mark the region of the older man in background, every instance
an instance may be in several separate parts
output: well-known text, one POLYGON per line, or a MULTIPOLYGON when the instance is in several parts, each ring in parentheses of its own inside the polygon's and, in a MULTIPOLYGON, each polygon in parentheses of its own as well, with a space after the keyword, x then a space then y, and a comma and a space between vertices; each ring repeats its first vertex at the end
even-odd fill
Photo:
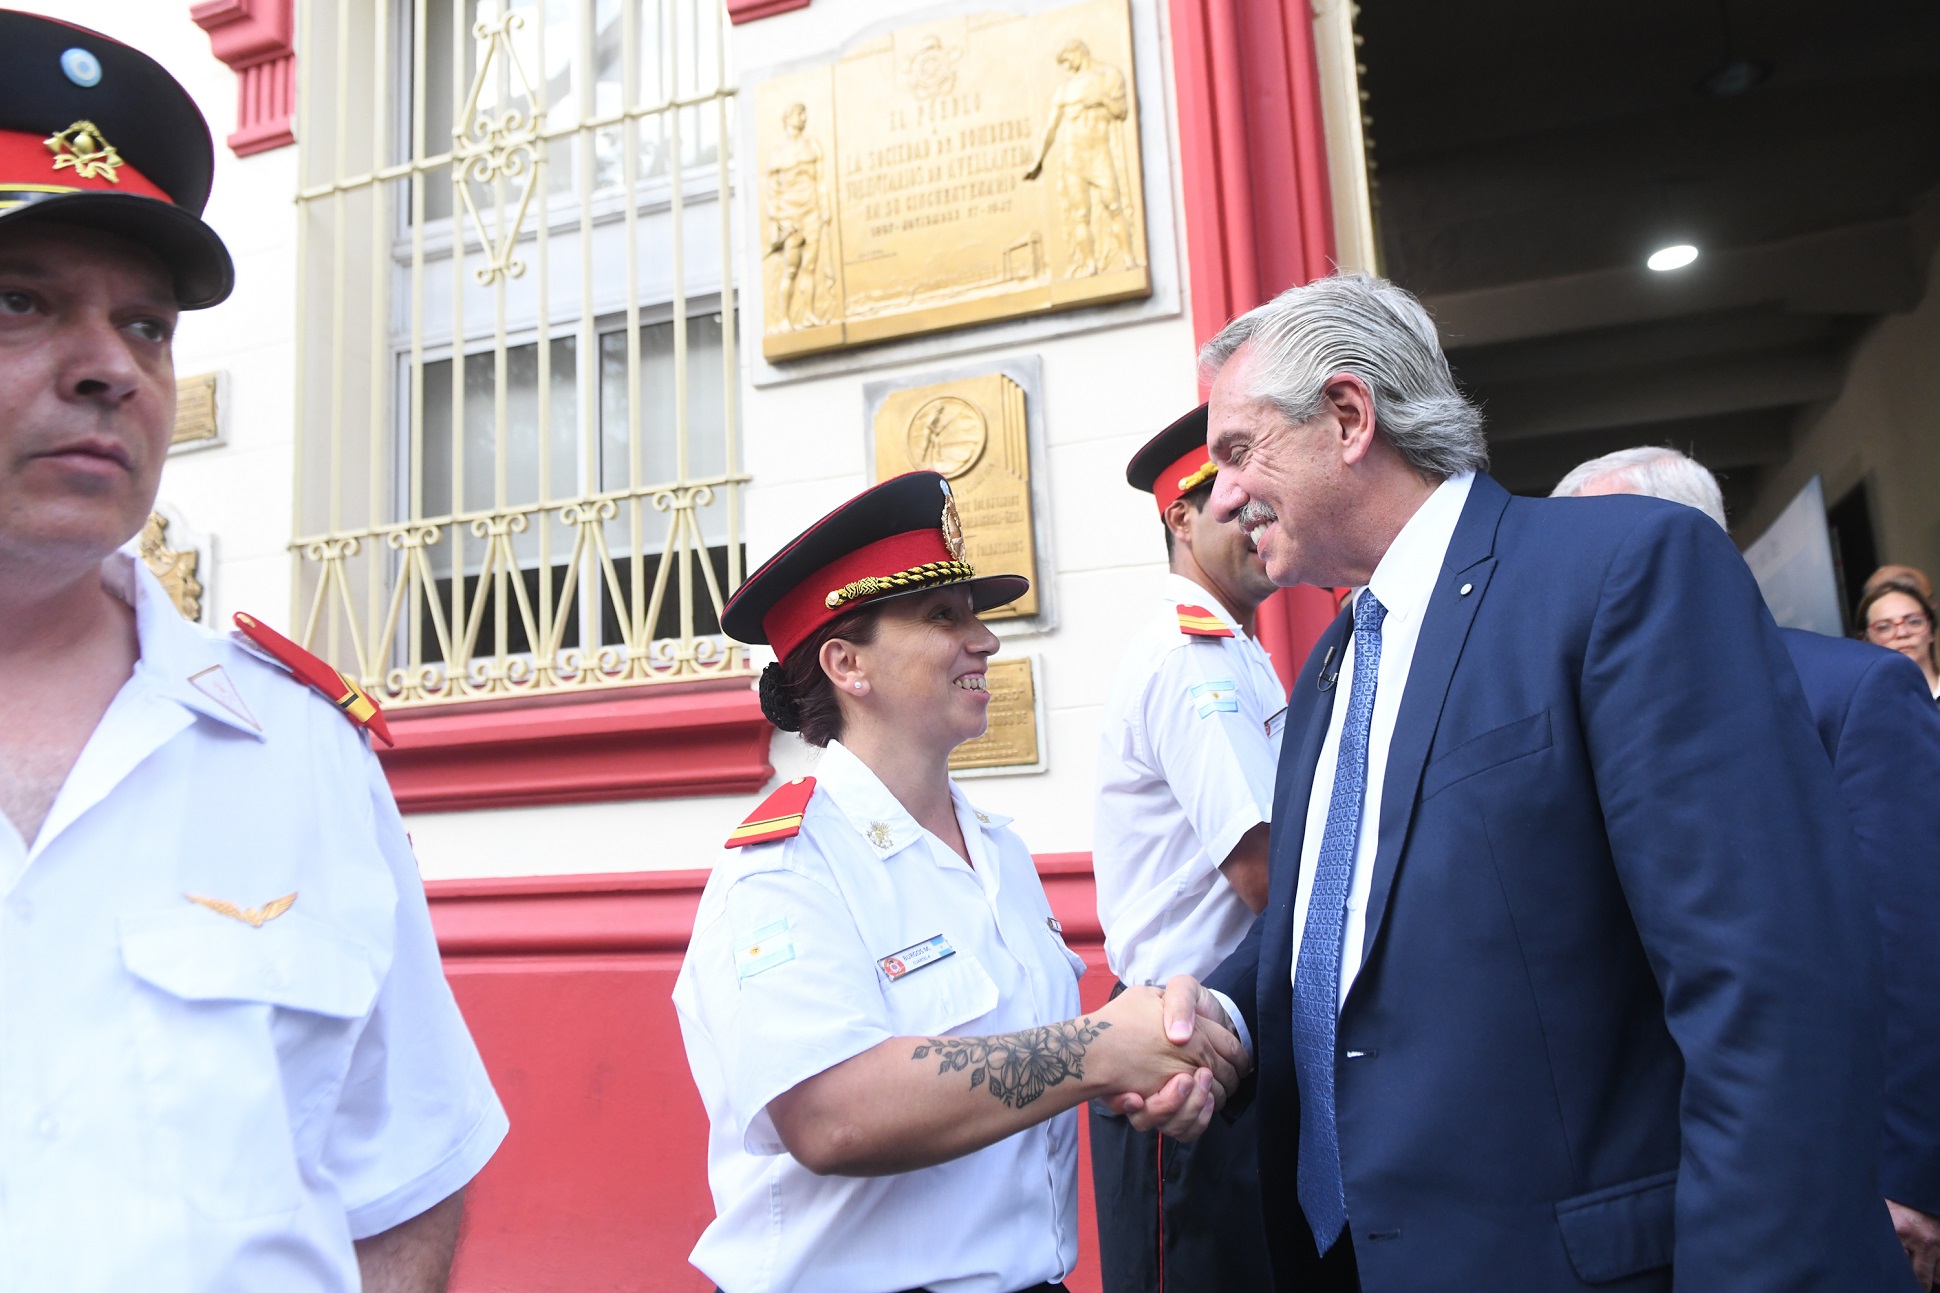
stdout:
MULTIPOLYGON (((1801 680, 1821 740, 1830 756, 1858 846, 1857 867, 1870 884, 1877 916, 1886 997, 1885 1120, 1880 1179, 1901 1242, 1923 1287, 1940 1281, 1940 1029, 1934 1026, 1940 1014, 1940 719, 1917 666, 1900 654, 1871 644, 1784 627, 1779 631, 1801 680)), ((1727 527, 1721 489, 1711 472, 1674 448, 1640 446, 1591 460, 1573 469, 1553 491, 1555 497, 1637 494, 1683 503, 1727 527)))

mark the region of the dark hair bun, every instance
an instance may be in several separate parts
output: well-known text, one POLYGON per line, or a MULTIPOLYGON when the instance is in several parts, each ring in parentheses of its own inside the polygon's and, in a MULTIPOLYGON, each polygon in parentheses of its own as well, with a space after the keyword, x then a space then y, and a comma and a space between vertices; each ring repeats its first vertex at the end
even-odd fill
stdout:
POLYGON ((798 702, 787 682, 781 664, 771 662, 763 670, 759 678, 758 694, 762 712, 781 731, 795 732, 800 730, 801 720, 798 702))

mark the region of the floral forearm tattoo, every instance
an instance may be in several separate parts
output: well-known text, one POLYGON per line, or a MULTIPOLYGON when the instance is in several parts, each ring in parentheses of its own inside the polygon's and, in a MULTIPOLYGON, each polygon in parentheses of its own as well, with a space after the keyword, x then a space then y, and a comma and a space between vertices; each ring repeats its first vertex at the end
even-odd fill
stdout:
POLYGON ((1087 1017, 995 1036, 929 1038, 916 1047, 911 1060, 924 1060, 934 1053, 939 1060, 938 1074, 969 1071, 971 1089, 983 1086, 1005 1106, 1022 1109, 1035 1101, 1049 1090, 1072 1078, 1083 1078, 1083 1063, 1087 1049, 1110 1024, 1087 1017))

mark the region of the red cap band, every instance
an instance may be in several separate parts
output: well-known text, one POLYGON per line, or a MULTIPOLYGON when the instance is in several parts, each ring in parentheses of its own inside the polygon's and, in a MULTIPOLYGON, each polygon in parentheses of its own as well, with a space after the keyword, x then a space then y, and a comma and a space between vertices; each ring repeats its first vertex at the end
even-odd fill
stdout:
POLYGON ((925 565, 953 562, 940 527, 932 526, 875 541, 852 551, 814 572, 776 602, 762 619, 762 627, 778 658, 783 659, 822 627, 861 604, 883 594, 875 592, 832 608, 826 603, 829 595, 856 581, 872 577, 879 579, 925 565))
POLYGON ((1183 488, 1182 482, 1189 480, 1212 464, 1205 446, 1199 445, 1164 469, 1153 482, 1153 492, 1159 511, 1163 514, 1170 504, 1212 476, 1208 475, 1183 488))
POLYGON ((58 134, 47 137, 29 132, 0 130, 0 210, 19 203, 22 192, 56 194, 75 192, 121 193, 150 198, 174 205, 172 197, 120 157, 111 144, 90 128, 77 132, 75 126, 86 127, 88 123, 78 122, 58 134), (58 142, 55 147, 48 146, 50 138, 58 142))

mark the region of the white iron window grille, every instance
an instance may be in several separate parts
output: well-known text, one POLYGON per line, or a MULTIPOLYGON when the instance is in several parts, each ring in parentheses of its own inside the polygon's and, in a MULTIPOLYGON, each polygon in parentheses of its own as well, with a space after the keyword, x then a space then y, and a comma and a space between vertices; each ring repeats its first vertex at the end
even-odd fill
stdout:
POLYGON ((745 673, 746 654, 719 634, 718 611, 744 574, 729 159, 732 107, 721 0, 301 0, 300 178, 294 635, 394 706, 569 692, 745 673))

